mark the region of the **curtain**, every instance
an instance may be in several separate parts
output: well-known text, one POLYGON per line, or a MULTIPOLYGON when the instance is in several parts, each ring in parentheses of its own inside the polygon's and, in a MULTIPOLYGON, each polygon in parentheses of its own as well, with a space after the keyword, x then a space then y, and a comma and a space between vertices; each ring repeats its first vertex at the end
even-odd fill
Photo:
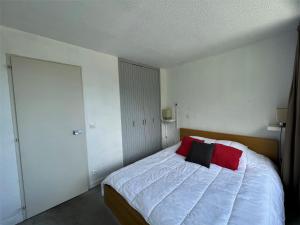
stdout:
POLYGON ((289 97, 286 130, 284 148, 283 147, 282 158, 281 173, 284 186, 285 186, 286 194, 289 200, 299 205, 300 201, 300 73, 300 45, 300 23, 298 29, 298 38, 296 50, 294 69, 292 84, 289 97))

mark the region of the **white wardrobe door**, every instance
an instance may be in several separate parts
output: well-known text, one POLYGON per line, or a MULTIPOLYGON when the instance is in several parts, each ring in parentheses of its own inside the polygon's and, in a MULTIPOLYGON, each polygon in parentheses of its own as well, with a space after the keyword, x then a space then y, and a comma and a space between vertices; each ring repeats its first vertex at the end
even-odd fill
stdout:
POLYGON ((80 67, 31 59, 22 57, 12 56, 11 59, 17 121, 19 137, 22 170, 23 174, 26 209, 27 218, 33 216, 50 208, 74 197, 88 190, 88 179, 87 164, 86 141, 84 131, 85 128, 83 106, 82 80, 80 67))

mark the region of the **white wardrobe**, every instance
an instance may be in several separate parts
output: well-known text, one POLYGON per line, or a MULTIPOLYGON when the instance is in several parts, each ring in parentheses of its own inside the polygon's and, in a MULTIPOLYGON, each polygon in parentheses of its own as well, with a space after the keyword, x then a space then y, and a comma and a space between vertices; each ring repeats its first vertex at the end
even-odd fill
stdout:
POLYGON ((154 153, 161 149, 161 137, 160 102, 160 84, 159 69, 152 68, 132 63, 123 59, 119 59, 119 73, 120 91, 121 111, 122 129, 123 149, 124 165, 127 165, 138 160, 154 153))

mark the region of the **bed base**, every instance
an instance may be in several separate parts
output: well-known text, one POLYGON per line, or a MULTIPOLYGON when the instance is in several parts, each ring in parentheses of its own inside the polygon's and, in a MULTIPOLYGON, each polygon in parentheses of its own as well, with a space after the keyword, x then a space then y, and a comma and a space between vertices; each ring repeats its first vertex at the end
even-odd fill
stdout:
POLYGON ((114 215, 122 225, 149 225, 144 219, 135 209, 131 207, 123 197, 109 185, 104 185, 104 199, 105 203, 111 210, 114 215))
MULTIPOLYGON (((243 144, 247 146, 252 150, 256 152, 264 155, 268 157, 275 162, 277 162, 278 141, 276 140, 264 138, 253 137, 231 134, 220 133, 214 132, 205 131, 182 128, 180 130, 180 139, 185 136, 200 136, 213 139, 225 140, 229 140, 238 142, 243 144)), ((122 225, 149 225, 139 213, 135 209, 131 207, 123 197, 109 185, 104 185, 104 199, 105 203, 111 210, 116 217, 122 225)))

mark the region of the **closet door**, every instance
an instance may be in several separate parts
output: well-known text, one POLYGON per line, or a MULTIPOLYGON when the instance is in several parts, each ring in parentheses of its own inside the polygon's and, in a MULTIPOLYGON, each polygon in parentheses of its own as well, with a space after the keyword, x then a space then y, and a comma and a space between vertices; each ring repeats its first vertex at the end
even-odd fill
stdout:
POLYGON ((119 74, 120 92, 121 112, 122 130, 123 152, 123 157, 124 165, 127 165, 137 160, 142 158, 144 155, 145 142, 144 127, 143 120, 144 122, 143 96, 141 95, 142 91, 142 79, 140 75, 140 67, 123 61, 119 61, 119 74))
POLYGON ((159 73, 158 69, 147 68, 145 67, 141 67, 142 71, 143 91, 143 99, 145 119, 145 142, 146 140, 145 147, 145 156, 150 155, 156 152, 161 149, 161 129, 160 106, 160 84, 159 73))

